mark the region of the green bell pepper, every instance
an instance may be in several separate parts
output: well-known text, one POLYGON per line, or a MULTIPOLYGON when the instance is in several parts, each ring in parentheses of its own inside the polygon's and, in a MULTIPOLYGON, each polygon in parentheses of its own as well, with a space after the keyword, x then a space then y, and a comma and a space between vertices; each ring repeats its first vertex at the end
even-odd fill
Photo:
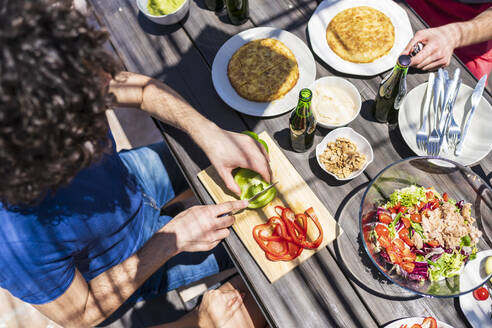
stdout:
MULTIPOLYGON (((234 179, 240 188, 241 192, 240 199, 249 199, 269 186, 270 184, 265 181, 258 173, 248 169, 242 168, 236 168, 233 173, 234 179)), ((249 204, 248 208, 260 208, 268 204, 275 198, 277 192, 276 188, 272 188, 251 202, 249 204)), ((265 141, 259 138, 255 132, 249 131, 244 131, 241 133, 248 135, 263 145, 268 153, 268 147, 265 141)))
MULTIPOLYGON (((259 174, 251 170, 243 168, 239 168, 234 174, 234 178, 235 182, 239 185, 241 192, 240 199, 248 199, 252 197, 256 194, 267 188, 270 184, 265 181, 259 174)), ((262 207, 266 205, 272 201, 275 197, 277 192, 275 186, 248 204, 248 207, 253 209, 262 207)))

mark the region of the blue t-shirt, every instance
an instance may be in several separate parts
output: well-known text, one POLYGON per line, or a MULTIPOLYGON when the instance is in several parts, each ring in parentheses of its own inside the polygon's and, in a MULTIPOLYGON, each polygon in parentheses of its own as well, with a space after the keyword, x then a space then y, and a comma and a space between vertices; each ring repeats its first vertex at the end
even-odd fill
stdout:
POLYGON ((42 304, 53 300, 65 292, 72 282, 76 267, 86 280, 90 280, 130 256, 145 242, 143 234, 145 218, 141 209, 145 204, 145 196, 134 176, 130 174, 117 153, 103 156, 101 161, 79 173, 69 185, 60 189, 53 195, 46 198, 38 206, 7 208, 0 203, 0 286, 24 301, 33 304, 42 304))

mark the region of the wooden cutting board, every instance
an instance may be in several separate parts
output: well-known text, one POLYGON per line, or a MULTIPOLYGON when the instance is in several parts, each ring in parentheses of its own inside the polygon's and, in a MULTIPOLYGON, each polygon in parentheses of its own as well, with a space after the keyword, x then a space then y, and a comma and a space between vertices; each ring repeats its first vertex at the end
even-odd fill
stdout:
MULTIPOLYGON (((271 283, 275 281, 333 241, 342 231, 330 213, 309 187, 279 148, 265 131, 258 136, 268 144, 271 169, 273 174, 272 181, 278 181, 277 187, 277 197, 268 205, 260 209, 246 209, 234 215, 236 219, 233 228, 271 283), (320 247, 316 250, 310 250, 304 249, 300 257, 288 262, 280 261, 271 261, 267 259, 264 252, 253 238, 252 231, 254 226, 265 223, 270 217, 276 215, 274 207, 278 205, 290 207, 296 213, 302 213, 312 206, 323 228, 324 239, 320 247)), ((237 199, 227 188, 212 165, 197 175, 216 203, 221 203, 237 199)), ((316 227, 311 221, 308 227, 308 237, 313 241, 318 235, 316 227)))

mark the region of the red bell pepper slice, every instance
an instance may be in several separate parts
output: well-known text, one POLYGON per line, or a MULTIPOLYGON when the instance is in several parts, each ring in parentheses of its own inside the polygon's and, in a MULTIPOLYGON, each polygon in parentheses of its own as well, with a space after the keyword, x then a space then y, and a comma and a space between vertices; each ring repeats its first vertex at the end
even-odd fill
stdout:
POLYGON ((308 248, 313 249, 319 247, 323 239, 323 231, 321 225, 312 208, 310 208, 302 214, 296 214, 289 208, 284 208, 276 205, 275 210, 279 216, 274 216, 269 219, 267 223, 255 226, 253 230, 253 236, 258 244, 265 252, 267 258, 273 261, 289 261, 299 256, 304 248, 308 248), (319 231, 319 235, 315 241, 307 241, 308 218, 312 220, 319 231))

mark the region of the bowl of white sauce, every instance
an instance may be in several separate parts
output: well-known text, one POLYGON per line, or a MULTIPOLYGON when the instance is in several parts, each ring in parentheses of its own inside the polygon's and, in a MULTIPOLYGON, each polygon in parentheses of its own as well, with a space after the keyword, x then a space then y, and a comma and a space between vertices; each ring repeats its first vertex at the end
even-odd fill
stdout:
POLYGON ((316 80, 310 88, 313 94, 312 99, 312 110, 319 126, 332 129, 344 126, 350 123, 359 115, 361 108, 361 97, 356 87, 351 83, 345 79, 334 76, 328 76, 316 80))

